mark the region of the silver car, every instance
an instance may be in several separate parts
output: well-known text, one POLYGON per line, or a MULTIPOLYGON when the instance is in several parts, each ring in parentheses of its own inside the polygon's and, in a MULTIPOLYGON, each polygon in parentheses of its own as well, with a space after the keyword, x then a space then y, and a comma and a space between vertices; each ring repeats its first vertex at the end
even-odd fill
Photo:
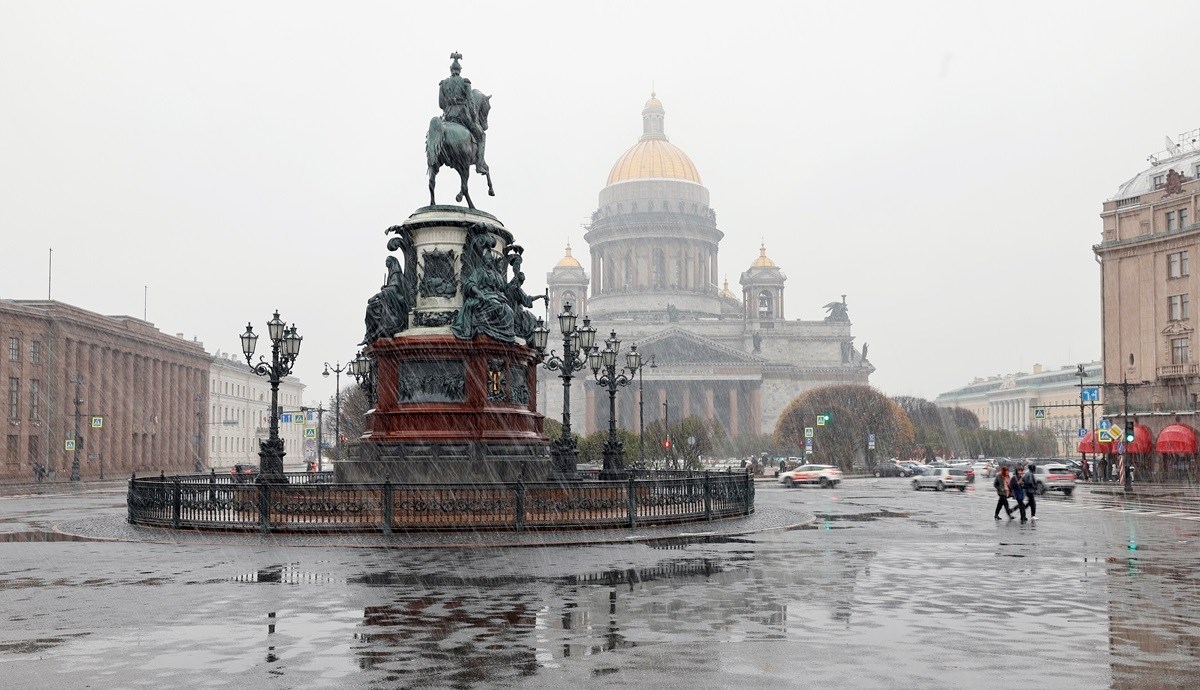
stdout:
POLYGON ((928 468, 924 473, 913 478, 912 485, 914 490, 919 490, 923 488, 932 488, 938 491, 943 491, 949 488, 956 488, 961 491, 965 491, 967 487, 966 469, 956 468, 943 468, 928 468))
POLYGON ((1076 478, 1073 470, 1066 465, 1058 464, 1049 464, 1043 465, 1035 462, 1034 476, 1037 483, 1037 495, 1043 495, 1048 491, 1061 491, 1064 495, 1069 496, 1074 492, 1076 478))

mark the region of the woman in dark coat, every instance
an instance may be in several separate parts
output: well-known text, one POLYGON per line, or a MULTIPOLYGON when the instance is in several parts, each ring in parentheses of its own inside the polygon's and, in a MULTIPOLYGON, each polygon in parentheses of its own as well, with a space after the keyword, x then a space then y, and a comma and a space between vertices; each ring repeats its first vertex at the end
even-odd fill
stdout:
POLYGON ((998 500, 996 505, 994 518, 998 521, 1000 518, 999 514, 1002 507, 1008 515, 1009 519, 1013 519, 1013 510, 1009 507, 1008 498, 1010 494, 1009 479, 1009 471, 1007 466, 1002 466, 993 482, 998 495, 998 500))

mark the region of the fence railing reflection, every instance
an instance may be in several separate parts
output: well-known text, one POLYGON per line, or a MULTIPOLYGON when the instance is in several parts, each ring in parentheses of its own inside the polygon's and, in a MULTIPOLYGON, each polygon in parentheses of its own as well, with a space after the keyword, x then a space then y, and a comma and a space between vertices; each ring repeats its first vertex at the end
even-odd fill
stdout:
POLYGON ((334 484, 331 473, 290 473, 285 484, 257 483, 238 476, 209 474, 131 478, 128 489, 128 522, 139 525, 196 529, 256 529, 266 532, 373 532, 558 529, 563 528, 606 528, 702 521, 748 515, 754 511, 754 484, 749 474, 672 472, 632 473, 626 481, 582 481, 488 484, 334 484))

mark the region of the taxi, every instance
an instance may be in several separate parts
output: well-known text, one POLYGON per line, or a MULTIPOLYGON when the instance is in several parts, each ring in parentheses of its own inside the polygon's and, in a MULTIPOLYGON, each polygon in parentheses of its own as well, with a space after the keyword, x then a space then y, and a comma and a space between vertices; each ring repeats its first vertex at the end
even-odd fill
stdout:
POLYGON ((803 484, 817 484, 823 488, 833 488, 841 481, 842 473, 837 467, 829 465, 808 464, 780 474, 780 483, 787 487, 803 484))

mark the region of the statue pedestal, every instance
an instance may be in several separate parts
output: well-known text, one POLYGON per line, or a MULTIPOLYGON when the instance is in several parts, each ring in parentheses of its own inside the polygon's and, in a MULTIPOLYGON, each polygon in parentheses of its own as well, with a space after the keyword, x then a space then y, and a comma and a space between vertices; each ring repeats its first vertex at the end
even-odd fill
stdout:
POLYGON ((430 335, 380 339, 372 347, 378 369, 378 403, 367 415, 366 430, 348 459, 335 465, 336 482, 459 483, 484 483, 547 480, 553 471, 548 441, 542 430, 542 416, 536 412, 536 353, 525 345, 501 343, 482 336, 467 342, 451 336, 430 335))
POLYGON ((465 340, 455 336, 452 328, 464 307, 464 253, 474 231, 476 239, 489 236, 494 242, 488 260, 501 264, 514 238, 495 217, 480 211, 450 206, 433 206, 420 209, 401 224, 396 246, 406 246, 405 275, 411 282, 412 305, 406 329, 389 338, 378 338, 366 348, 375 361, 377 404, 367 415, 365 432, 350 450, 350 459, 335 464, 335 482, 457 483, 486 483, 548 480, 553 467, 536 402, 536 352, 512 334, 512 318, 508 319, 508 333, 514 342, 503 342, 481 334, 465 340), (480 233, 477 223, 487 223, 489 228, 480 233))

